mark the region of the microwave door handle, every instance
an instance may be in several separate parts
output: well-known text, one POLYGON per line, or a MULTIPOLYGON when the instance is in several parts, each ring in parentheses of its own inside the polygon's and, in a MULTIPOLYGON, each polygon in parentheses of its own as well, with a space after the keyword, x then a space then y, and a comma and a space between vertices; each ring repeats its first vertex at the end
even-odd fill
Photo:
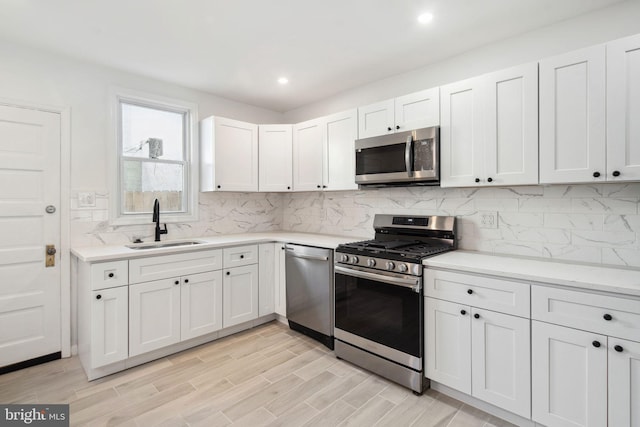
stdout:
POLYGON ((413 149, 413 139, 411 134, 407 136, 405 151, 405 164, 407 173, 409 177, 413 177, 413 161, 412 157, 413 149))

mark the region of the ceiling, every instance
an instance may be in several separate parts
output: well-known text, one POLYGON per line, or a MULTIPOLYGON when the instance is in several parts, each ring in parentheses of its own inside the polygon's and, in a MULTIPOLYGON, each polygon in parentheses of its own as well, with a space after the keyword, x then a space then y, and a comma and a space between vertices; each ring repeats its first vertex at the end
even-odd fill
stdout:
POLYGON ((1 0, 0 5, 0 38, 67 55, 207 92, 230 99, 283 112, 323 99, 345 90, 424 66, 476 47, 610 5, 621 0, 173 0, 1 0), (433 13, 435 19, 428 25, 418 24, 416 17, 425 10, 433 13), (275 80, 284 75, 291 81, 286 85, 279 85, 275 80))

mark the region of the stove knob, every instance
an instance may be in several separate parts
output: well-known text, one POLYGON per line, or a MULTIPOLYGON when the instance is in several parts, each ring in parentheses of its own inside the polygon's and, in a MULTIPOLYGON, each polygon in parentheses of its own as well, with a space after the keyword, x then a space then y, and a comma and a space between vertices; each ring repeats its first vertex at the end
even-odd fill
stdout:
POLYGON ((349 261, 349 256, 344 254, 343 254, 340 259, 341 262, 345 262, 345 263, 349 261))
POLYGON ((390 261, 386 263, 386 269, 389 270, 394 270, 395 268, 395 263, 390 261))
POLYGON ((373 267, 377 264, 376 263, 375 259, 368 259, 367 262, 368 267, 373 267))
POLYGON ((359 260, 360 259, 356 256, 352 256, 354 257, 351 257, 351 263, 354 264, 358 264, 359 260))
POLYGON ((401 272, 407 272, 408 270, 408 268, 406 264, 402 264, 398 265, 398 270, 401 272))

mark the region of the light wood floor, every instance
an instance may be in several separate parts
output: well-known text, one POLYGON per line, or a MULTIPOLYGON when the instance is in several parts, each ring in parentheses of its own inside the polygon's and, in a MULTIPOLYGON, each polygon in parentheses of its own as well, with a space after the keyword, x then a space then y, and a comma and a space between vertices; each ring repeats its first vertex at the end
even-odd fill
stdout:
POLYGON ((268 426, 417 426, 504 427, 510 424, 432 390, 428 390, 420 397, 413 395, 411 391, 338 359, 325 347, 277 322, 271 323, 116 374, 89 383, 77 357, 56 361, 0 376, 0 403, 70 403, 71 425, 110 426, 268 426))

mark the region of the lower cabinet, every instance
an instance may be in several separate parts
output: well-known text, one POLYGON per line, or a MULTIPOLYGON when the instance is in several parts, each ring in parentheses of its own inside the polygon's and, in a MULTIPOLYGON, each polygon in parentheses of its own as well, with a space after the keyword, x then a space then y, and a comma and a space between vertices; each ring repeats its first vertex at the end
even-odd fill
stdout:
POLYGON ((223 288, 222 270, 191 275, 182 279, 181 292, 181 340, 190 339, 216 331, 222 328, 223 318, 222 296, 223 288))
POLYGON ((609 399, 608 412, 609 426, 631 426, 636 427, 640 426, 640 343, 637 342, 608 337, 608 363, 609 399))
POLYGON ((276 249, 279 249, 279 245, 274 243, 264 243, 259 245, 259 306, 259 316, 263 316, 269 314, 274 313, 275 309, 275 295, 274 295, 277 277, 276 260, 276 249))
POLYGON ((126 359, 128 355, 128 286, 113 287, 92 292, 90 315, 91 319, 90 328, 91 366, 98 367, 103 366, 126 359))
POLYGON ((240 267, 229 268, 224 270, 223 281, 223 327, 227 327, 239 324, 257 318, 259 313, 258 300, 259 291, 258 282, 258 264, 253 264, 240 267))
POLYGON ((277 242, 275 250, 275 271, 274 304, 274 310, 276 314, 285 317, 287 316, 286 307, 286 269, 285 244, 277 242))
POLYGON ((432 298, 426 298, 425 315, 425 361, 426 376, 431 379, 454 389, 468 394, 526 418, 530 418, 530 320, 528 319, 432 298))

